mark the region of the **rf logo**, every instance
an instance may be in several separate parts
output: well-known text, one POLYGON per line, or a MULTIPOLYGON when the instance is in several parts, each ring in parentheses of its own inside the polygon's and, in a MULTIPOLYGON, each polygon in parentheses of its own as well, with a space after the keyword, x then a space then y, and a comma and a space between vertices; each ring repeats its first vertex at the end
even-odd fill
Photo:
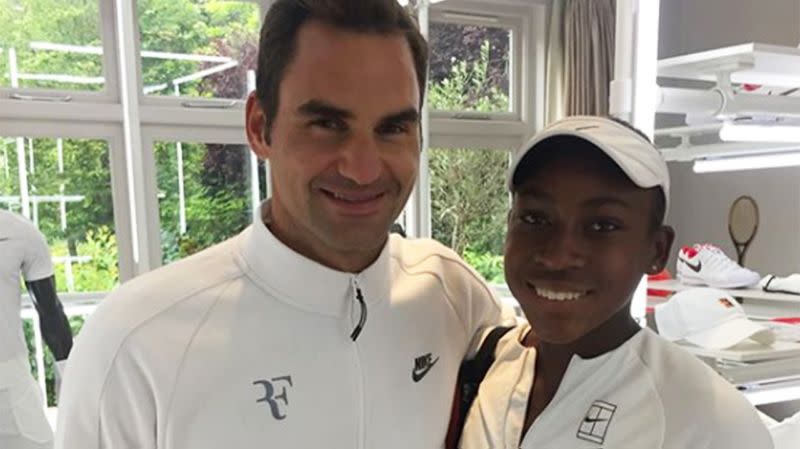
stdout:
POLYGON ((281 412, 281 403, 287 407, 289 405, 287 388, 293 387, 291 376, 283 376, 265 380, 258 380, 253 382, 253 385, 259 385, 263 386, 265 392, 264 396, 256 401, 257 403, 266 402, 269 406, 273 417, 277 420, 282 420, 286 418, 286 414, 281 412), (278 389, 278 394, 276 394, 276 385, 278 389))

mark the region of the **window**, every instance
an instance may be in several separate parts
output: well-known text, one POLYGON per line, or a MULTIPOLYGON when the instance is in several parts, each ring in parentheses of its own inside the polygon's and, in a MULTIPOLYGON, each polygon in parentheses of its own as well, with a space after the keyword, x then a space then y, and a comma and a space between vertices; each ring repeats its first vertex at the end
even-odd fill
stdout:
POLYGON ((430 69, 429 104, 432 109, 450 111, 470 111, 488 113, 505 113, 512 112, 511 90, 512 76, 511 66, 512 48, 512 32, 509 28, 444 22, 431 22, 430 27, 430 40, 431 56, 430 69))
POLYGON ((49 88, 53 89, 95 91, 103 90, 106 84, 103 70, 101 36, 99 20, 98 0, 85 0, 77 2, 66 2, 62 0, 0 0, 0 79, 0 87, 25 88, 49 88))
POLYGON ((108 142, 103 140, 46 138, 0 138, 0 207, 29 217, 47 238, 54 264, 58 292, 98 292, 110 290, 119 283, 118 256, 112 200, 108 142))
POLYGON ((260 11, 258 3, 243 1, 163 0, 138 0, 137 4, 140 35, 141 63, 144 94, 150 95, 203 97, 237 99, 243 99, 250 90, 248 84, 254 82, 260 25, 260 11))
POLYGON ((501 150, 442 149, 430 149, 429 154, 432 237, 456 251, 491 283, 504 283, 502 259, 509 199, 505 184, 509 161, 509 152, 501 150))
POLYGON ((235 145, 170 142, 156 142, 154 147, 157 171, 157 176, 162 263, 166 264, 197 252, 236 235, 252 222, 253 211, 260 199, 264 176, 263 163, 258 163, 258 181, 254 186, 251 173, 253 159, 247 146, 235 145))

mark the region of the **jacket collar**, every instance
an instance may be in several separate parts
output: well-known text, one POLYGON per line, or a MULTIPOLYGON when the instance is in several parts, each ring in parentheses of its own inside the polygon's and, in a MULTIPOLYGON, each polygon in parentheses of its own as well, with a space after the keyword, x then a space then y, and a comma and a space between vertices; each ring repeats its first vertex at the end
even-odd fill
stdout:
POLYGON ((277 299, 307 311, 341 318, 352 310, 355 299, 354 285, 358 285, 368 306, 376 304, 389 297, 391 289, 391 237, 387 242, 376 261, 360 273, 348 273, 329 268, 294 251, 274 236, 265 223, 269 221, 269 199, 260 205, 262 220, 256 221, 239 235, 239 261, 245 271, 252 280, 274 295, 277 299))

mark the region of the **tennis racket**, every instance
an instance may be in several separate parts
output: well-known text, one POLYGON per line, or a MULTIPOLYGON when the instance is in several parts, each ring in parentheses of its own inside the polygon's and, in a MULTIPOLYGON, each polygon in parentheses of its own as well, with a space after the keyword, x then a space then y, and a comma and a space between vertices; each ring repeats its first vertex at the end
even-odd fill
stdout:
POLYGON ((732 203, 729 213, 728 231, 736 251, 738 264, 743 266, 746 254, 757 233, 759 225, 759 210, 757 204, 754 199, 748 196, 741 196, 732 203))

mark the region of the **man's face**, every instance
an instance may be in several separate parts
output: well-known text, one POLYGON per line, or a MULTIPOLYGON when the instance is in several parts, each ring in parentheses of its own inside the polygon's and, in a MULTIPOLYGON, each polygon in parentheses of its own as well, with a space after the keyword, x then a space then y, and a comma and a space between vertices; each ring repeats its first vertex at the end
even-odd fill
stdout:
POLYGON ((671 229, 652 230, 651 216, 655 195, 653 191, 638 188, 598 151, 583 153, 569 152, 531 170, 515 193, 509 220, 505 254, 506 279, 512 292, 519 302, 539 340, 555 344, 571 344, 596 329, 621 332, 631 323, 628 307, 632 294, 644 273, 660 271, 663 267, 671 244, 671 229))
POLYGON ((273 186, 271 228, 285 243, 307 256, 329 266, 348 271, 364 268, 380 251, 386 240, 390 226, 402 210, 413 187, 418 168, 420 148, 419 121, 419 90, 411 51, 404 36, 344 31, 316 21, 311 21, 302 26, 298 35, 295 57, 286 69, 280 88, 278 111, 270 130, 264 131, 263 111, 253 95, 248 101, 248 136, 255 152, 269 160, 273 186))

